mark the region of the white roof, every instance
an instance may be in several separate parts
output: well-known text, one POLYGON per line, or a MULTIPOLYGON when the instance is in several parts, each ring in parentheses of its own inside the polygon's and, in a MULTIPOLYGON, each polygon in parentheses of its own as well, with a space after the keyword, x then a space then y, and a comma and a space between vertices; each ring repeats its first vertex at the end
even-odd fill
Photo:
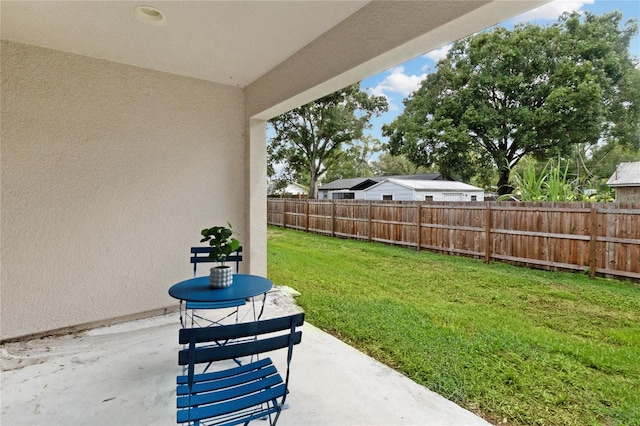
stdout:
POLYGON ((386 182, 388 182, 411 189, 418 191, 465 191, 484 192, 483 188, 476 187, 462 182, 438 180, 415 180, 393 179, 385 179, 385 180, 365 190, 368 191, 386 182))
POLYGON ((607 185, 612 187, 623 186, 640 186, 640 161, 636 162, 629 162, 621 163, 617 166, 616 170, 607 182, 607 185))
POLYGON ((285 192, 299 194, 297 193, 303 194, 307 194, 308 192, 308 188, 300 184, 294 182, 290 183, 289 183, 285 189, 285 192))

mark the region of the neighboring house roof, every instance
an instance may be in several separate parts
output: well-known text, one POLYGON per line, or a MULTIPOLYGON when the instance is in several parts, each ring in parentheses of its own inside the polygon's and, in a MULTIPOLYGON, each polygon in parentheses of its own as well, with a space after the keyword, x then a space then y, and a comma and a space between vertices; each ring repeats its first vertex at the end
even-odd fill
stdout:
POLYGON ((387 181, 404 187, 418 191, 485 191, 481 188, 477 187, 461 182, 455 181, 433 180, 424 180, 402 179, 385 178, 383 181, 379 182, 368 189, 372 189, 377 186, 378 186, 387 181))
POLYGON ((280 190, 276 190, 274 182, 268 182, 268 194, 280 193, 291 194, 308 194, 308 188, 300 184, 293 182, 287 184, 286 188, 280 190))
POLYGON ((363 190, 372 186, 379 182, 393 178, 397 179, 412 180, 446 180, 440 173, 430 173, 428 174, 402 175, 377 177, 340 179, 335 180, 319 187, 318 190, 363 190))
POLYGON ((629 162, 621 163, 617 166, 616 170, 606 183, 609 187, 632 186, 640 186, 640 161, 636 162, 629 162))
MULTIPOLYGON (((367 181, 377 179, 375 178, 352 178, 348 179, 338 179, 323 185, 318 188, 320 190, 334 190, 349 189, 353 187, 361 184, 367 181)), ((378 181, 374 181, 374 185, 375 183, 378 181)))
POLYGON ((354 191, 367 189, 368 188, 374 185, 379 182, 379 178, 369 178, 371 179, 367 179, 362 182, 351 187, 349 189, 354 191))

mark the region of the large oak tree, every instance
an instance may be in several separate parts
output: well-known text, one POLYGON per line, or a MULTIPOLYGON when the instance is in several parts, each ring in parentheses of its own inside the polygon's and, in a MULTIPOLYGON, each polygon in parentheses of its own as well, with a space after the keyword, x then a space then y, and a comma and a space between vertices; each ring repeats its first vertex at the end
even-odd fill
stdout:
POLYGON ((391 154, 403 153, 416 164, 427 166, 436 165, 444 175, 467 180, 485 174, 487 170, 496 170, 498 193, 510 193, 509 181, 511 169, 524 157, 528 155, 541 160, 568 153, 574 143, 594 144, 614 140, 619 143, 639 144, 640 98, 638 59, 630 56, 628 49, 630 40, 637 32, 637 23, 631 20, 621 27, 622 15, 617 11, 598 16, 588 12, 565 14, 553 26, 543 27, 532 24, 521 24, 510 30, 499 27, 455 42, 445 58, 438 62, 436 72, 428 75, 419 89, 404 101, 405 109, 392 123, 383 127, 383 134, 390 137, 389 146, 391 154))
POLYGON ((330 182, 339 179, 343 179, 363 177, 369 177, 374 175, 372 168, 372 157, 382 150, 382 143, 377 139, 370 135, 364 135, 360 140, 348 142, 343 145, 340 160, 327 169, 326 173, 323 177, 323 182, 330 182))
POLYGON ((308 104, 299 107, 270 120, 276 135, 269 140, 268 153, 270 163, 283 163, 293 172, 309 174, 309 198, 317 198, 317 181, 330 167, 339 160, 343 152, 341 147, 344 143, 362 139, 364 129, 368 127, 371 116, 387 111, 387 101, 385 97, 369 95, 360 90, 360 84, 356 83, 308 104))

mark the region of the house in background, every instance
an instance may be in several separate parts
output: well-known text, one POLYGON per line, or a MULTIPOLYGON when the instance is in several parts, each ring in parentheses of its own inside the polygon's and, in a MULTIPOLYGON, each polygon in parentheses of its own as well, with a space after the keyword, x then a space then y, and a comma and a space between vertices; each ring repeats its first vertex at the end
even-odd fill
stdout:
POLYGON ((303 185, 294 182, 288 184, 283 193, 283 195, 290 195, 299 196, 308 195, 309 188, 308 188, 303 185))
POLYGON ((335 200, 344 199, 364 199, 364 195, 363 190, 377 183, 376 178, 351 178, 349 179, 339 179, 331 182, 318 188, 318 199, 331 199, 335 200))
POLYGON ((616 191, 616 202, 622 202, 635 203, 640 202, 640 161, 635 162, 629 162, 621 163, 617 166, 616 170, 607 182, 607 186, 614 188, 616 191))
POLYGON ((307 197, 309 189, 303 185, 293 182, 288 183, 284 189, 276 189, 273 185, 269 184, 268 192, 269 196, 274 197, 307 197))
POLYGON ((480 188, 461 182, 456 181, 436 180, 420 180, 387 178, 382 181, 364 190, 365 200, 410 201, 484 201, 484 190, 480 188))
POLYGON ((387 179, 394 178, 394 179, 411 180, 430 181, 447 180, 439 173, 431 173, 427 174, 403 175, 394 176, 360 178, 339 179, 318 187, 318 199, 331 199, 335 200, 344 199, 365 199, 365 190, 387 179))

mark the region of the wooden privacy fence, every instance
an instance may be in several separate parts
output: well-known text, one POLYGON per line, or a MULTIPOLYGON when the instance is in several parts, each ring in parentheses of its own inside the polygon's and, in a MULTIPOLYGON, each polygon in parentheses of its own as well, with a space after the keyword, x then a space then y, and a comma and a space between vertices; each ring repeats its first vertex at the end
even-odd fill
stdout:
POLYGON ((423 203, 409 202, 350 200, 310 200, 268 199, 268 224, 335 236, 381 242, 482 258, 487 262, 493 259, 536 268, 588 271, 591 276, 622 277, 640 281, 640 204, 604 203, 436 202, 423 203))

